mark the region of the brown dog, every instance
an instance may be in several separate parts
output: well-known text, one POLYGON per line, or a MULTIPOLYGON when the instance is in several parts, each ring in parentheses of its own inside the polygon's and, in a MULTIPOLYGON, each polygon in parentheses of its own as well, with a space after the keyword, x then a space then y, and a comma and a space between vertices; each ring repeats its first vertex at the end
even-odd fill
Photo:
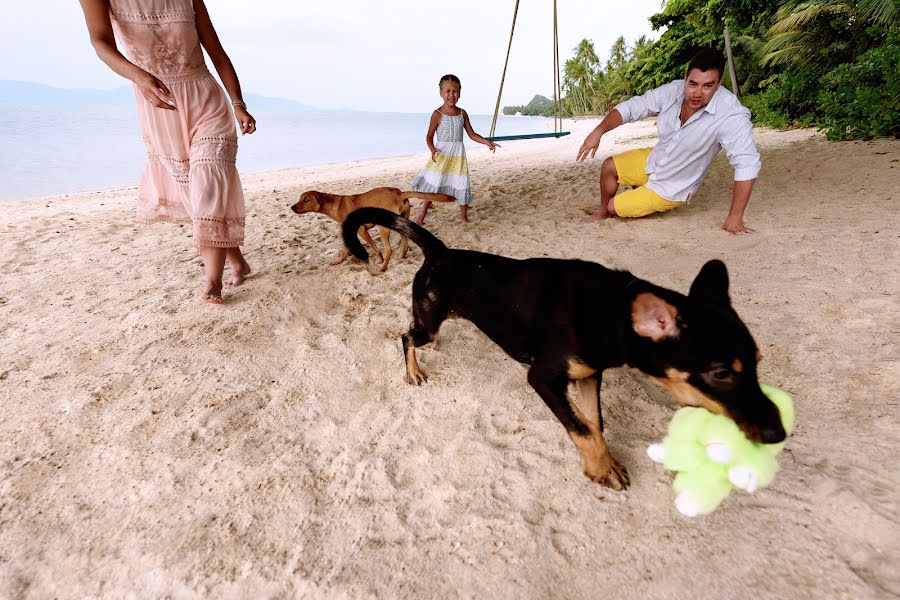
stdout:
MULTIPOLYGON (((324 214, 341 224, 352 211, 364 207, 372 207, 381 208, 409 219, 410 209, 409 198, 416 198, 436 202, 455 202, 455 197, 445 194, 410 191, 402 191, 398 188, 380 187, 361 194, 339 195, 310 190, 302 193, 298 201, 290 207, 292 211, 298 214, 313 212, 324 214)), ((380 271, 386 271, 392 254, 390 243, 390 229, 379 226, 379 234, 384 247, 384 257, 378 250, 368 231, 368 226, 363 225, 357 232, 371 247, 381 264, 380 271)), ((338 258, 330 264, 335 265, 342 263, 349 255, 347 248, 343 247, 338 258)), ((402 235, 401 258, 406 256, 408 249, 408 238, 402 235)))

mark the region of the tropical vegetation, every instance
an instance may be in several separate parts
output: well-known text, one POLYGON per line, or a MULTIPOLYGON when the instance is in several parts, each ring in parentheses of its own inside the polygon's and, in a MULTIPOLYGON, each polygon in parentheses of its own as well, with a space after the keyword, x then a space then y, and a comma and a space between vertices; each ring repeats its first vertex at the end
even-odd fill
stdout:
MULTIPOLYGON (((654 30, 663 30, 656 41, 642 37, 631 43, 619 36, 603 61, 589 39, 583 39, 563 66, 561 108, 565 116, 605 114, 619 101, 681 77, 690 58, 701 47, 715 47, 725 53, 724 27, 728 28, 735 65, 736 83, 726 74, 724 85, 737 90, 744 104, 750 108, 757 123, 776 127, 795 126, 818 126, 831 139, 864 139, 900 135, 900 11, 897 0, 666 0, 660 12, 649 18, 654 30)), ((528 114, 552 114, 553 106, 537 108, 528 114)))

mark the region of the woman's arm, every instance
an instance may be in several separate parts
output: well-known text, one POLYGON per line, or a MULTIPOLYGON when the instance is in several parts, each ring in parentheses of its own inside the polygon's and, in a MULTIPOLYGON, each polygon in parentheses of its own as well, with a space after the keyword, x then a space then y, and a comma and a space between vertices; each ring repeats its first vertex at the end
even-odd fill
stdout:
POLYGON ((476 133, 473 129, 468 116, 464 109, 460 109, 464 118, 464 127, 470 139, 477 142, 488 146, 493 153, 497 147, 498 149, 500 146, 476 133))
POLYGON ((231 100, 235 115, 240 125, 242 134, 256 132, 256 121, 248 111, 242 97, 241 87, 235 70, 219 39, 203 0, 193 0, 198 36, 203 47, 208 54, 231 100))
POLYGON ((157 78, 129 61, 118 49, 109 15, 109 5, 108 0, 80 0, 92 44, 99 58, 111 69, 119 75, 133 82, 139 89, 144 97, 155 107, 165 109, 176 110, 173 96, 165 84, 157 78))

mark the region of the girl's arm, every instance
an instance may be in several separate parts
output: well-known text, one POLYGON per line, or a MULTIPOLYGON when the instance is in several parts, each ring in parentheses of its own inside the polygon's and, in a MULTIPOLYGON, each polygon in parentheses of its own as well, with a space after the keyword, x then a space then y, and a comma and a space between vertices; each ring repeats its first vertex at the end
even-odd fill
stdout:
POLYGON ((109 14, 110 9, 108 0, 80 0, 91 42, 99 58, 112 70, 119 75, 133 82, 138 88, 143 96, 155 107, 170 110, 176 110, 173 96, 165 84, 157 78, 131 62, 118 50, 109 14))
POLYGON ((194 11, 196 16, 196 25, 200 42, 208 54, 221 80, 231 99, 235 115, 240 125, 242 134, 252 133, 256 131, 256 121, 248 111, 243 99, 240 84, 234 67, 223 47, 214 28, 203 0, 193 0, 194 11))
POLYGON ((493 153, 497 147, 498 149, 500 146, 476 133, 472 127, 468 115, 464 109, 461 109, 464 119, 464 127, 469 137, 474 141, 488 146, 493 153))
POLYGON ((434 161, 437 150, 433 142, 433 138, 437 128, 441 120, 441 114, 437 109, 432 113, 425 141, 431 153, 431 160, 434 161))

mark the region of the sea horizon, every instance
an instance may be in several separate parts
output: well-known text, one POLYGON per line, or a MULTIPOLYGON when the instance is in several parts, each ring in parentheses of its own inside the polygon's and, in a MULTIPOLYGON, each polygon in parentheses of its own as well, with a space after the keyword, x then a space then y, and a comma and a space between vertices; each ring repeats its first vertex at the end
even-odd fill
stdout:
MULTIPOLYGON (((0 82, 0 201, 11 201, 136 186, 146 159, 131 87, 109 90, 68 90, 23 82, 0 82)), ((424 142, 429 113, 377 112, 315 108, 291 100, 247 94, 245 99, 259 125, 256 133, 240 137, 237 164, 239 171, 245 174, 428 153, 424 142)), ((553 120, 548 118, 500 115, 497 124, 497 135, 552 131, 553 120)), ((493 116, 470 114, 474 131, 487 136, 493 116)), ((466 137, 467 147, 479 146, 466 137)))

